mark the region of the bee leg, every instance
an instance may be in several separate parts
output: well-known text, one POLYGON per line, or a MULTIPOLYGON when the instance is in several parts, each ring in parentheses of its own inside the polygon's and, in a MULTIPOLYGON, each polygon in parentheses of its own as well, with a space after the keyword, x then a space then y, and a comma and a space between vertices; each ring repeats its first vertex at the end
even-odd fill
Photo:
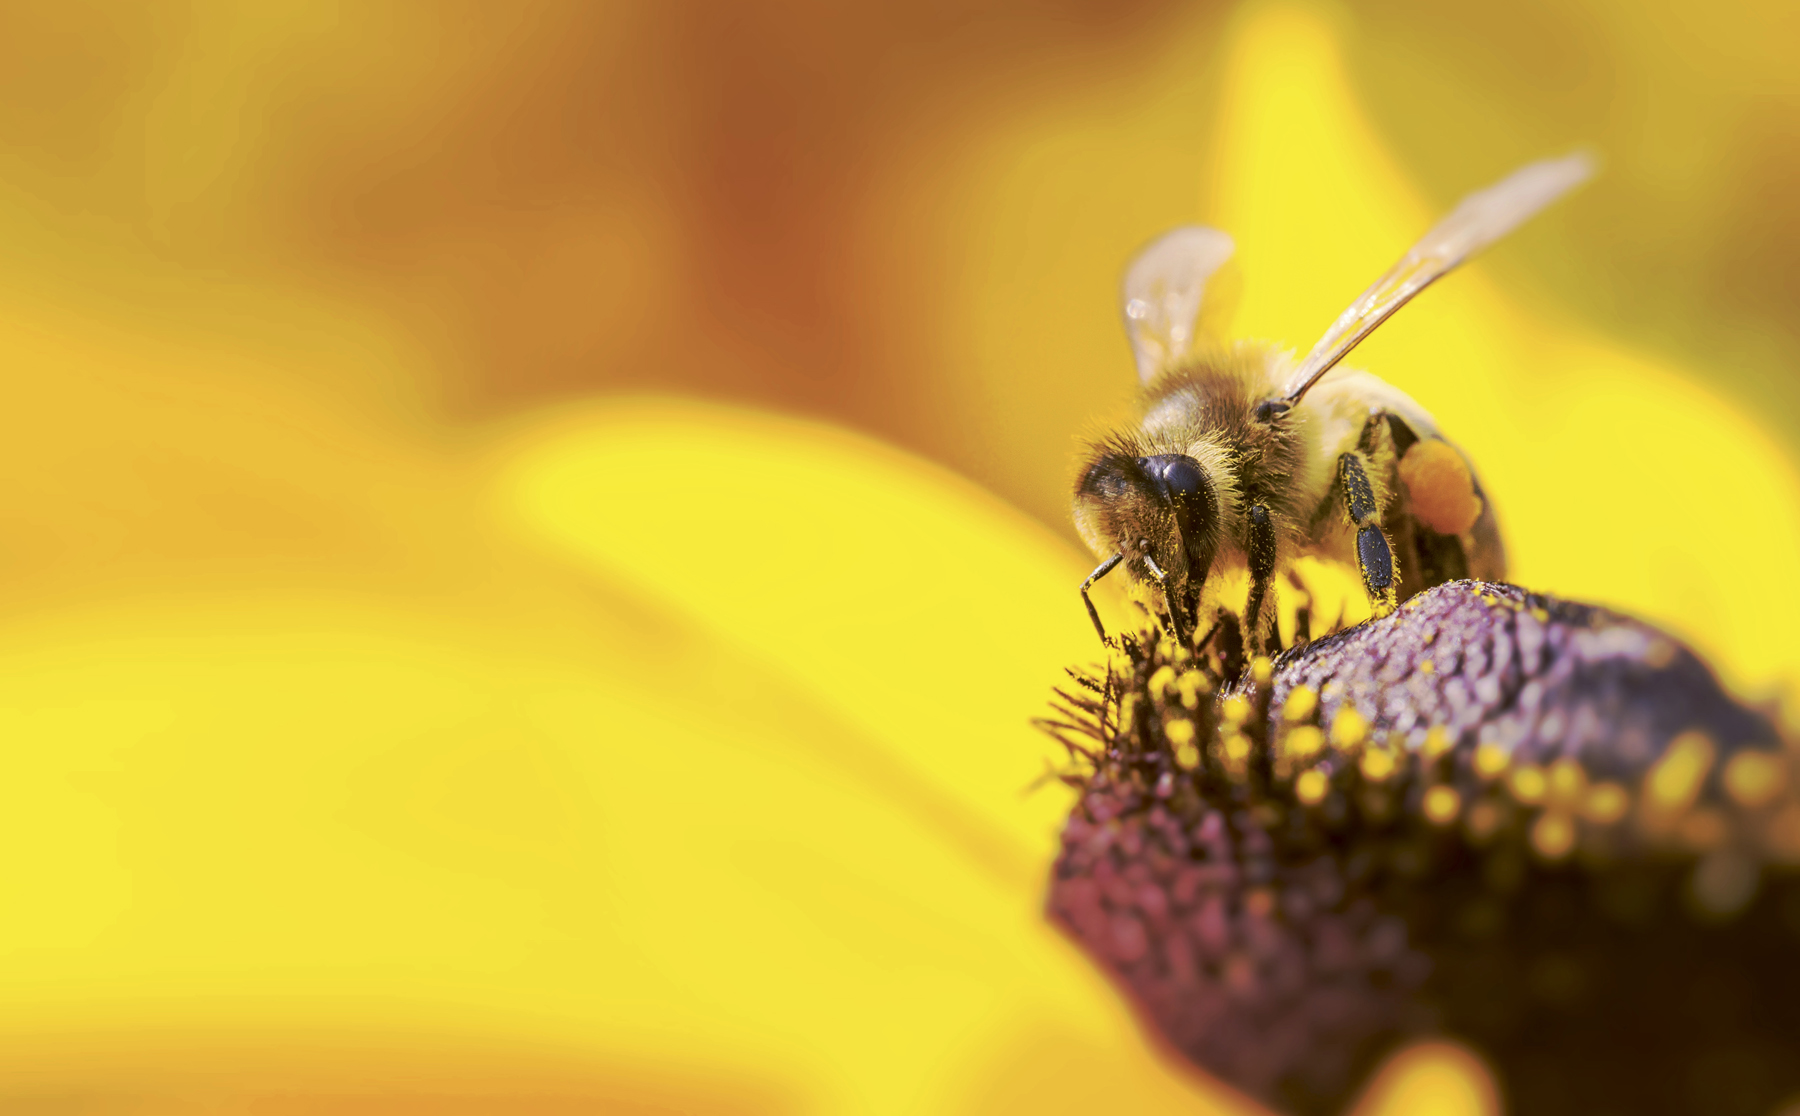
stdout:
POLYGON ((1362 453, 1352 451, 1341 455, 1338 462, 1340 494, 1351 523, 1357 529, 1357 554, 1359 569, 1375 615, 1384 616, 1392 612, 1397 602, 1395 569, 1392 550, 1380 524, 1380 510, 1362 453))
POLYGON ((1178 643, 1185 645, 1189 643, 1191 634, 1186 629, 1182 607, 1166 574, 1149 555, 1145 555, 1143 560, 1147 568, 1163 591, 1169 616, 1171 630, 1178 643))
POLYGON ((1304 583, 1291 567, 1286 573, 1285 580, 1292 591, 1295 604, 1293 646, 1302 645, 1311 641, 1311 596, 1304 583))
POLYGON ((1274 527, 1267 507, 1254 503, 1248 513, 1250 524, 1247 553, 1251 582, 1244 619, 1246 640, 1259 651, 1274 640, 1265 639, 1262 617, 1275 571, 1277 552, 1274 527))
POLYGON ((1088 594, 1089 587, 1096 581, 1110 572, 1123 561, 1123 555, 1115 553, 1092 572, 1080 586, 1080 594, 1092 622, 1103 644, 1110 646, 1111 642, 1098 615, 1097 611, 1088 594))

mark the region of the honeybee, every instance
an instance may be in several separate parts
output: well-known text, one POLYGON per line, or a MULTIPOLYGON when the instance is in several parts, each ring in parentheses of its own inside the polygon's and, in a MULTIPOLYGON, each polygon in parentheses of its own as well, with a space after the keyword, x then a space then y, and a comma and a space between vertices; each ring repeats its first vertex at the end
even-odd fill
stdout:
POLYGON ((1248 571, 1243 628, 1253 648, 1273 642, 1273 580, 1303 554, 1355 564, 1375 615, 1387 615, 1407 596, 1459 577, 1503 579, 1506 559, 1492 507, 1466 457, 1441 435, 1431 415, 1404 393, 1365 371, 1330 372, 1366 336, 1424 288, 1592 175, 1592 160, 1576 154, 1531 164, 1465 199, 1348 307, 1303 359, 1260 342, 1196 349, 1195 332, 1208 282, 1235 250, 1227 234, 1197 225, 1177 228, 1148 245, 1128 267, 1122 283, 1123 317, 1142 383, 1140 420, 1092 445, 1076 483, 1073 506, 1076 529, 1101 562, 1079 588, 1100 639, 1108 638, 1088 591, 1096 581, 1122 565, 1136 581, 1159 591, 1175 638, 1191 641, 1201 606, 1216 603, 1208 590, 1225 570, 1248 571))

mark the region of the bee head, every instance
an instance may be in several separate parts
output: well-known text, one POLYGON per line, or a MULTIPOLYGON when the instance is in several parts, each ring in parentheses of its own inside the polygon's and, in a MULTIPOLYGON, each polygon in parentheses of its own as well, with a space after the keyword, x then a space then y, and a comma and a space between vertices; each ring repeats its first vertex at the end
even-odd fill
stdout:
POLYGON ((1185 454, 1134 455, 1123 451, 1105 451, 1093 459, 1077 483, 1073 514, 1079 533, 1099 557, 1122 554, 1135 578, 1155 584, 1154 568, 1162 570, 1170 580, 1166 588, 1181 586, 1194 593, 1205 579, 1217 548, 1219 525, 1218 503, 1214 483, 1200 463, 1185 454))

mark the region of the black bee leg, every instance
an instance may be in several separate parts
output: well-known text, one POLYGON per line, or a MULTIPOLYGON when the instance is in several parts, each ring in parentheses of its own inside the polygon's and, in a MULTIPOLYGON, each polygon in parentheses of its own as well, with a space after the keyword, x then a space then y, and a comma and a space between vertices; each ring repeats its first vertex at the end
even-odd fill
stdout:
POLYGON ((1303 645, 1311 640, 1311 597, 1304 583, 1291 567, 1285 574, 1287 583, 1293 592, 1293 598, 1295 605, 1293 646, 1303 645))
POLYGON ((1375 615, 1384 616, 1392 612, 1397 604, 1396 580, 1392 550, 1380 524, 1380 509, 1361 453, 1350 452, 1341 455, 1338 462, 1341 495, 1352 525, 1356 528, 1358 566, 1375 615))
POLYGON ((1090 586, 1118 566, 1123 559, 1123 554, 1114 554, 1093 571, 1080 586, 1080 594, 1092 622, 1103 644, 1110 645, 1110 641, 1088 593, 1090 586))
POLYGON ((1274 527, 1268 509, 1260 504, 1254 504, 1249 510, 1250 526, 1247 553, 1251 582, 1244 619, 1246 637, 1251 646, 1260 650, 1269 642, 1264 639, 1264 626, 1261 621, 1275 571, 1277 551, 1274 527))
POLYGON ((1191 634, 1185 630, 1183 610, 1170 583, 1166 574, 1149 555, 1145 555, 1143 560, 1148 570, 1163 590, 1170 619, 1170 626, 1178 642, 1184 645, 1188 644, 1191 634))

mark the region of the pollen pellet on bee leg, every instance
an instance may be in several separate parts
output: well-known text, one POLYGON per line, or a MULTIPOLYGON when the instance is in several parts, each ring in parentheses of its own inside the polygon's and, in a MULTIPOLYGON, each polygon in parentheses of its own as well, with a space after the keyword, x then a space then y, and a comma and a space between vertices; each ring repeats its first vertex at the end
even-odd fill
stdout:
POLYGON ((1482 501, 1475 493, 1473 475, 1459 452, 1444 440, 1433 438, 1419 441, 1402 456, 1398 469, 1401 481, 1406 486, 1413 515, 1432 530, 1444 535, 1457 536, 1469 531, 1481 515, 1482 501))

